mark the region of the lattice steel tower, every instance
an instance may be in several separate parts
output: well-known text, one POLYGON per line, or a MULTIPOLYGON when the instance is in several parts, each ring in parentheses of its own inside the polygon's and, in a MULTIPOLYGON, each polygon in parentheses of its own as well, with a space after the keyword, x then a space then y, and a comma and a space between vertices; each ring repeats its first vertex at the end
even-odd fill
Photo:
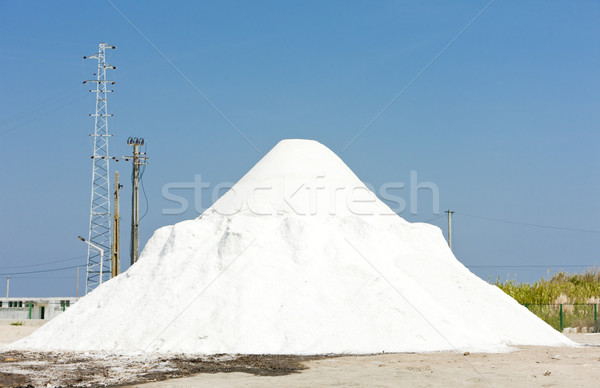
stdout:
POLYGON ((88 244, 88 252, 86 282, 86 294, 111 277, 111 242, 112 238, 111 195, 109 168, 111 158, 109 152, 109 143, 110 135, 108 129, 108 118, 113 114, 108 114, 107 94, 114 91, 107 88, 115 83, 106 79, 106 71, 117 68, 106 63, 105 58, 105 50, 117 48, 107 43, 100 43, 98 53, 82 58, 87 59, 97 59, 98 67, 95 80, 88 80, 83 83, 96 82, 96 89, 89 92, 96 92, 96 109, 95 114, 90 114, 94 119, 94 133, 89 136, 93 136, 93 153, 92 160, 93 164, 91 192, 90 219, 88 241, 104 250, 104 255, 88 244))

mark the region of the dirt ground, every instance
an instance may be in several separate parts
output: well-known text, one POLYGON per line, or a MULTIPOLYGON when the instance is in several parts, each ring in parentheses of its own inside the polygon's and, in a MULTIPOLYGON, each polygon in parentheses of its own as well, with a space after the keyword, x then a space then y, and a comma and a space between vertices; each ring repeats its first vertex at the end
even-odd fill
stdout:
MULTIPOLYGON (((244 387, 264 386, 289 387, 323 386, 386 387, 406 386, 427 387, 472 386, 551 387, 555 386, 584 387, 596 386, 600 380, 600 334, 568 334, 573 340, 587 345, 578 348, 522 347, 514 352, 502 354, 467 354, 448 352, 425 354, 383 354, 363 356, 302 357, 296 356, 237 356, 223 355, 200 358, 180 356, 158 357, 129 357, 90 353, 82 354, 18 352, 0 352, 0 387, 117 386, 150 388, 211 386, 244 387)), ((38 327, 1 325, 0 330, 0 344, 11 342, 34 331, 38 327)))

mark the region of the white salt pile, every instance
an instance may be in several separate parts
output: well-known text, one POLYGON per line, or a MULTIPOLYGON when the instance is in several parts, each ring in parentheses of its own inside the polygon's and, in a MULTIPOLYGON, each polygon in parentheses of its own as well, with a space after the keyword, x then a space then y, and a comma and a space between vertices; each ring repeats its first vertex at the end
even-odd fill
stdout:
POLYGON ((139 261, 125 273, 105 283, 31 336, 11 345, 15 349, 138 352, 313 354, 336 353, 417 352, 449 350, 502 352, 510 345, 573 345, 570 341, 498 289, 475 276, 454 258, 438 228, 427 224, 412 224, 393 214, 387 206, 377 199, 339 158, 323 145, 310 140, 284 140, 274 148, 226 194, 198 218, 158 229, 146 246, 139 261))

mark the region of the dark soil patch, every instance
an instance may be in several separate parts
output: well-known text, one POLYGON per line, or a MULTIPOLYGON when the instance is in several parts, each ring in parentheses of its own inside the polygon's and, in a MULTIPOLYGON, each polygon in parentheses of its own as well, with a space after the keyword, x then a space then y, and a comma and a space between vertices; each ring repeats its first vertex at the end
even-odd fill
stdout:
POLYGON ((110 386, 125 386, 144 382, 157 381, 203 373, 226 373, 239 372, 262 376, 279 376, 298 373, 307 368, 303 362, 335 356, 257 355, 218 355, 202 357, 173 356, 148 358, 111 355, 90 355, 78 353, 12 352, 0 353, 0 388, 32 387, 53 386, 66 387, 87 386, 91 387, 110 386))
POLYGON ((11 387, 34 387, 29 384, 29 379, 25 376, 16 374, 4 373, 0 372, 0 388, 11 387))

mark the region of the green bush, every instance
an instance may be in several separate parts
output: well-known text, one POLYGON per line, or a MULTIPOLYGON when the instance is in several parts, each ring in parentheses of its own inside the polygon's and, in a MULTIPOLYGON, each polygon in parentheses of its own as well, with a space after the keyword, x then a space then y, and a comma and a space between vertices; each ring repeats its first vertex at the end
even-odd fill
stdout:
POLYGON ((594 268, 586 271, 582 274, 557 273, 548 280, 543 278, 534 284, 518 283, 511 279, 503 283, 498 280, 494 283, 505 292, 546 322, 558 330, 565 327, 592 328, 597 332, 600 328, 597 318, 600 301, 600 272, 594 268))
POLYGON ((581 274, 569 274, 565 272, 557 273, 548 280, 543 278, 539 281, 532 284, 526 283, 518 283, 513 280, 508 280, 503 283, 498 279, 494 284, 523 305, 530 304, 556 304, 565 303, 569 304, 590 303, 600 303, 600 272, 594 268, 581 274))

